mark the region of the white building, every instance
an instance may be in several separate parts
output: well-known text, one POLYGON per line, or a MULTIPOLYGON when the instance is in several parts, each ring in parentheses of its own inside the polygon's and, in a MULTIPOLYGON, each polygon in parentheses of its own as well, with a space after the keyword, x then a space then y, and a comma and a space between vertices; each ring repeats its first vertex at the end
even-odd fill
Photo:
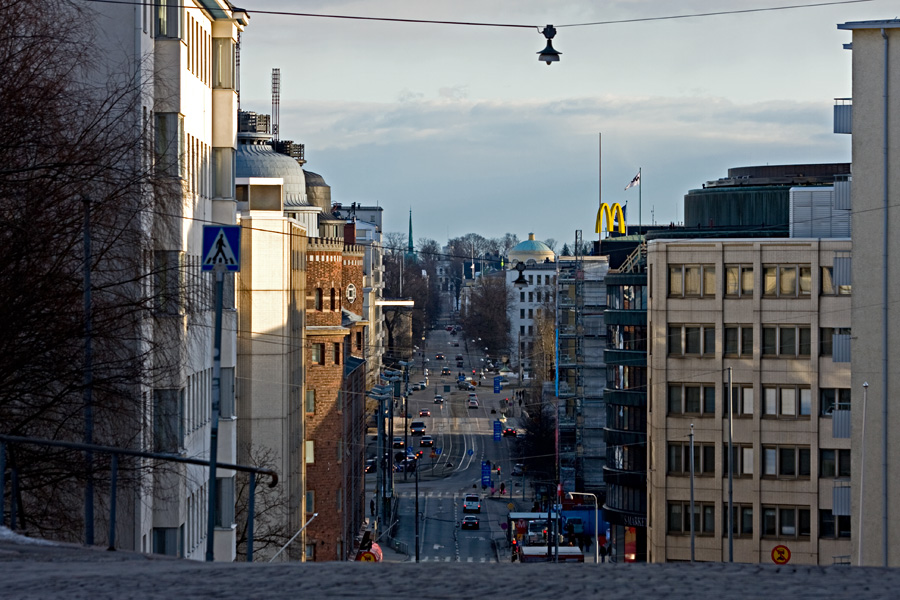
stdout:
POLYGON ((509 251, 506 278, 507 284, 514 292, 509 314, 511 347, 510 362, 516 373, 530 377, 532 367, 531 358, 535 341, 535 318, 539 311, 544 310, 553 312, 557 269, 555 253, 543 242, 536 240, 534 233, 529 233, 528 239, 518 244, 509 251), (520 263, 526 267, 522 274, 527 283, 526 287, 518 287, 513 283, 520 277, 516 265, 520 263))
MULTIPOLYGON (((156 273, 153 295, 175 301, 158 304, 146 329, 148 347, 165 347, 166 353, 156 355, 160 373, 142 394, 147 400, 142 448, 201 458, 209 458, 213 353, 212 342, 213 317, 210 275, 200 274, 203 223, 235 224, 234 175, 233 170, 237 128, 237 84, 235 54, 239 33, 248 24, 249 16, 224 0, 188 0, 184 3, 161 0, 156 4, 91 4, 98 16, 101 36, 97 41, 109 62, 105 67, 113 74, 127 73, 138 94, 134 118, 147 133, 148 157, 155 161, 156 174, 173 185, 153 197, 143 218, 144 233, 151 242, 147 267, 156 273)), ((118 547, 203 560, 207 542, 208 470, 202 466, 183 468, 156 469, 141 486, 133 503, 123 503, 134 513, 119 516, 118 547)), ((218 461, 236 462, 233 410, 235 355, 235 312, 224 311, 221 364, 222 413, 219 430, 218 461)), ((229 562, 235 558, 234 473, 220 469, 216 480, 221 509, 216 516, 215 559, 229 562)), ((225 308, 234 308, 232 277, 228 278, 225 308)))

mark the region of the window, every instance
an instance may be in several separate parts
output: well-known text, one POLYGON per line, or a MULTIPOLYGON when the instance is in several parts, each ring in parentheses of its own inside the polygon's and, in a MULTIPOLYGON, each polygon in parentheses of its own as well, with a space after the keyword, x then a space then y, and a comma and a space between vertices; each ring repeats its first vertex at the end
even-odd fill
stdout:
POLYGON ((215 527, 229 528, 234 524, 235 494, 234 477, 226 477, 224 478, 216 478, 215 517, 215 527))
POLYGON ((851 394, 851 390, 843 388, 820 388, 820 415, 825 417, 832 416, 834 410, 850 410, 851 394))
POLYGON ((341 365, 341 344, 336 342, 333 345, 333 360, 335 365, 341 365))
MULTIPOLYGON (((732 399, 732 414, 733 418, 743 418, 752 417, 754 408, 754 398, 753 387, 749 385, 740 385, 733 382, 732 399)), ((723 391, 725 395, 727 400, 728 389, 726 384, 723 391)), ((728 418, 727 411, 723 410, 723 418, 728 418)))
POLYGON ((335 288, 331 288, 330 291, 330 310, 333 311, 337 310, 337 301, 336 292, 335 288))
POLYGON ((724 354, 732 356, 741 356, 752 357, 753 353, 753 326, 743 326, 731 325, 724 328, 724 354))
POLYGON ((306 560, 310 562, 315 561, 315 549, 316 545, 314 541, 306 544, 305 550, 306 556, 306 560))
POLYGON ((315 401, 316 397, 316 393, 314 389, 307 389, 306 393, 305 412, 310 413, 315 413, 315 408, 316 403, 315 401))
POLYGON ((313 364, 324 365, 324 343, 313 343, 311 346, 311 363, 313 364))
POLYGON ((852 290, 851 285, 845 285, 835 286, 833 282, 833 267, 821 267, 821 295, 850 295, 852 290))
POLYGON ((826 509, 819 509, 819 537, 828 539, 847 538, 851 538, 851 515, 839 516, 833 515, 832 510, 826 509))
POLYGON ((820 477, 825 478, 849 478, 851 475, 851 455, 849 449, 820 449, 820 477))
POLYGON ((534 301, 533 298, 533 292, 528 292, 528 302, 530 303, 534 301))
POLYGON ((811 267, 807 265, 766 265, 763 269, 764 296, 777 297, 801 297, 810 295, 811 287, 811 267))
POLYGON ((213 192, 213 197, 224 198, 231 198, 235 197, 234 183, 235 161, 235 149, 226 147, 225 148, 212 148, 212 162, 213 172, 212 176, 213 192))
POLYGON ((164 38, 178 39, 182 37, 182 8, 180 0, 156 0, 155 37, 164 38))
POLYGON ((305 464, 315 464, 315 444, 314 440, 307 440, 305 443, 305 464))
POLYGON ((525 301, 525 292, 520 292, 520 303, 524 303, 525 301))
POLYGON ((153 389, 153 440, 155 452, 177 453, 183 445, 184 429, 185 390, 178 388, 169 389, 153 389))
POLYGON ((534 316, 533 309, 529 308, 528 311, 528 317, 529 319, 533 319, 534 316))
POLYGON ((712 384, 698 385, 670 384, 668 390, 668 415, 689 414, 695 414, 708 417, 715 416, 715 388, 712 384))
POLYGON ((669 265, 669 297, 715 297, 715 265, 669 265))
POLYGON ((752 297, 754 288, 753 265, 726 265, 725 270, 725 296, 752 297))
POLYGON ((520 327, 520 333, 521 335, 525 335, 525 327, 526 326, 522 325, 520 327))
POLYGON ((713 356, 715 352, 715 325, 670 325, 668 329, 668 346, 670 355, 706 355, 713 356))
POLYGON ((763 389, 764 395, 764 408, 763 415, 769 417, 792 418, 811 416, 811 389, 791 386, 783 387, 767 387, 763 389))
POLYGON ((824 328, 820 328, 820 356, 833 356, 834 340, 834 335, 851 335, 851 328, 833 328, 828 327, 824 328))
POLYGON ((323 288, 315 288, 315 310, 320 311, 324 310, 324 303, 323 288))
POLYGON ((356 332, 356 349, 358 350, 362 350, 362 332, 356 332))
POLYGON ((520 319, 525 319, 525 309, 523 308, 521 309, 520 310, 520 319))
MULTIPOLYGON (((690 443, 669 443, 668 450, 667 473, 673 475, 690 475, 690 443)), ((715 444, 702 444, 694 443, 694 476, 713 476, 715 472, 715 444)))
MULTIPOLYGON (((668 534, 689 534, 691 530, 690 507, 690 502, 670 502, 667 507, 668 519, 668 534)), ((693 524, 695 535, 713 535, 715 522, 714 505, 710 504, 695 502, 694 507, 693 524)))
POLYGON ((155 136, 156 170, 158 175, 175 178, 184 178, 186 166, 185 161, 184 117, 177 113, 155 113, 155 136))
POLYGON ((779 356, 784 357, 809 357, 811 350, 811 331, 810 327, 790 325, 791 326, 763 326, 763 346, 762 351, 764 356, 769 357, 779 356))
MULTIPOLYGON (((733 533, 735 537, 746 536, 752 536, 753 532, 753 509, 752 505, 733 504, 733 533)), ((728 503, 723 504, 723 536, 727 536, 728 532, 728 503)))
POLYGON ((762 506, 761 533, 763 537, 810 537, 810 508, 774 506, 762 506))
POLYGON ((811 472, 810 447, 782 446, 768 446, 763 448, 763 475, 780 479, 809 479, 811 472))
POLYGON ((212 45, 213 72, 212 85, 214 89, 235 89, 235 46, 234 41, 230 38, 213 38, 212 45))
POLYGON ((307 514, 315 512, 315 494, 314 490, 306 490, 306 510, 307 514))
MULTIPOLYGON (((754 464, 753 447, 734 444, 732 446, 732 459, 734 466, 734 473, 735 477, 752 477, 754 470, 754 464)), ((728 461, 725 460, 723 466, 723 476, 727 477, 729 468, 728 461)), ((727 460, 727 443, 724 452, 725 457, 727 460)))
POLYGON ((183 556, 182 551, 182 544, 183 538, 181 528, 174 527, 163 528, 159 527, 152 528, 152 553, 157 554, 180 557, 183 556))

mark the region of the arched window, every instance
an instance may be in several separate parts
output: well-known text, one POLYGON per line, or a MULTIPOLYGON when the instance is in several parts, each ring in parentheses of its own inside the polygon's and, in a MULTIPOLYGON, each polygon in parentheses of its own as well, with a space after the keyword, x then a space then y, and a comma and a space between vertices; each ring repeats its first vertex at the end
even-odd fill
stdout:
POLYGON ((323 306, 323 288, 315 288, 315 310, 322 311, 324 307, 323 306))

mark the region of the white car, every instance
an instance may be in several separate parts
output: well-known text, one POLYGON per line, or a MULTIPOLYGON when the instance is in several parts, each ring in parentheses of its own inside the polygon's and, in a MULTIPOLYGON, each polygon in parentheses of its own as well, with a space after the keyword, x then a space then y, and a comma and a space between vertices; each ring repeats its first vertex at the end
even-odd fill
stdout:
POLYGON ((479 408, 479 404, 477 399, 469 398, 467 405, 469 409, 475 408, 475 409, 479 408))

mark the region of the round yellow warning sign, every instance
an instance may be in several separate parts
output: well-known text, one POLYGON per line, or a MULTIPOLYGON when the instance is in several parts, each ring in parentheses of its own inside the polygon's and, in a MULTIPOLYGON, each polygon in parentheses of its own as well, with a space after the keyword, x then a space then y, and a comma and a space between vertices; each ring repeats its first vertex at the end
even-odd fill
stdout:
POLYGON ((374 553, 366 551, 362 553, 360 557, 360 561, 365 562, 377 562, 377 559, 374 553))

